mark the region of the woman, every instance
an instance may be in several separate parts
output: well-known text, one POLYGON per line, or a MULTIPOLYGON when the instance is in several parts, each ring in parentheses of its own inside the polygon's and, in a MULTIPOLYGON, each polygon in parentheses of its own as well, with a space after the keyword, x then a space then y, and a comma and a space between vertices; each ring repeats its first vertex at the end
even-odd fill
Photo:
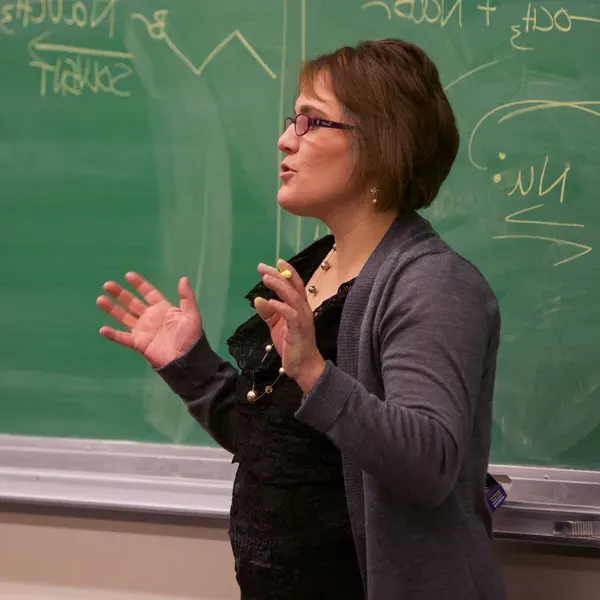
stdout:
POLYGON ((300 96, 278 144, 284 154, 278 203, 292 214, 320 219, 333 232, 285 263, 257 266, 262 279, 247 297, 258 313, 238 328, 228 343, 240 371, 214 353, 203 333, 200 313, 187 277, 179 281, 180 307, 173 306, 148 282, 134 272, 125 276, 146 302, 110 281, 97 303, 130 331, 101 328, 103 336, 140 352, 184 401, 195 418, 239 464, 233 491, 230 533, 242 599, 477 599, 504 599, 503 585, 490 548, 491 516, 483 493, 489 454, 492 398, 500 322, 496 299, 480 273, 446 245, 416 211, 432 203, 456 157, 459 139, 455 121, 434 65, 419 48, 399 40, 381 40, 343 48, 305 64, 300 75, 300 96))

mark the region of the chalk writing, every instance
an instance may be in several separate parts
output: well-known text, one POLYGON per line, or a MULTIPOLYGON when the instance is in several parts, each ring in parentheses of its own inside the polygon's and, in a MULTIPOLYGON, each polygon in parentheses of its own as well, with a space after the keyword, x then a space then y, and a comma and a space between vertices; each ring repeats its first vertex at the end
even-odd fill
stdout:
POLYGON ((485 170, 488 168, 476 161, 474 157, 474 143, 481 126, 491 117, 498 113, 508 109, 512 109, 498 119, 498 125, 517 116, 537 111, 564 108, 575 110, 598 117, 600 117, 600 112, 591 108, 592 107, 600 106, 600 101, 570 101, 532 100, 534 99, 517 101, 501 105, 493 109, 480 118, 473 130, 469 138, 468 145, 468 156, 471 163, 476 169, 485 170))
POLYGON ((436 24, 443 28, 447 26, 449 22, 456 24, 459 28, 463 28, 463 14, 462 10, 463 6, 462 0, 453 0, 453 4, 448 7, 444 0, 371 0, 362 5, 362 9, 377 7, 382 8, 388 20, 390 20, 395 16, 401 19, 412 22, 417 25, 424 23, 431 24, 436 24))
MULTIPOLYGON (((375 8, 386 20, 400 19, 418 25, 424 24, 437 25, 442 28, 452 24, 463 29, 463 8, 468 11, 477 11, 483 15, 483 27, 493 27, 493 15, 500 13, 502 8, 495 5, 493 0, 487 0, 478 4, 469 3, 463 6, 463 0, 452 0, 448 3, 444 0, 369 0, 361 5, 362 10, 375 8)), ((534 51, 532 35, 553 32, 565 34, 572 30, 574 22, 600 23, 600 17, 573 14, 567 8, 550 3, 546 4, 530 2, 524 5, 525 11, 518 21, 510 25, 509 43, 517 51, 534 51)), ((473 19, 466 19, 469 24, 481 22, 473 19)))
MULTIPOLYGON (((538 185, 536 191, 538 198, 542 198, 546 196, 560 185, 559 192, 559 203, 564 204, 567 179, 568 174, 571 170, 571 165, 567 162, 561 174, 552 182, 546 185, 547 179, 547 171, 550 157, 546 154, 543 164, 539 173, 538 185)), ((535 165, 530 165, 526 170, 519 169, 517 173, 516 182, 512 188, 506 195, 511 196, 518 191, 522 197, 529 196, 533 189, 536 182, 537 174, 535 165)), ((492 178, 495 183, 502 181, 503 177, 499 172, 492 178)), ((506 153, 499 153, 499 157, 502 161, 506 160, 506 153)), ((577 226, 584 226, 578 225, 553 223, 554 225, 577 226)), ((536 206, 525 210, 530 210, 539 206, 536 206)))
MULTIPOLYGON (((556 186, 560 185, 560 203, 562 204, 564 200, 567 176, 571 168, 570 164, 567 163, 561 175, 551 184, 547 187, 544 186, 549 159, 546 155, 539 179, 538 196, 541 197, 548 195, 556 186)), ((514 186, 507 194, 511 197, 518 189, 522 196, 527 196, 531 191, 535 183, 536 176, 535 165, 529 166, 529 172, 528 176, 524 177, 522 169, 518 171, 516 182, 514 186), (524 184, 525 178, 528 178, 528 184, 524 184)), ((493 179, 497 184, 501 179, 501 174, 496 174, 493 179)), ((501 156, 507 157, 502 152, 501 156)))
MULTIPOLYGON (((132 94, 126 82, 134 73, 131 63, 136 59, 132 53, 119 50, 92 48, 82 44, 70 45, 45 41, 50 32, 47 28, 61 25, 81 29, 96 29, 104 26, 109 39, 115 34, 117 0, 32 0, 15 0, 0 6, 0 32, 9 35, 38 26, 46 26, 45 30, 31 40, 28 47, 30 59, 29 66, 40 72, 40 95, 43 97, 50 93, 63 96, 80 95, 85 92, 109 94, 120 97, 128 97, 132 94)), ((149 38, 164 42, 177 57, 182 60, 194 75, 200 76, 217 55, 232 41, 237 40, 273 80, 276 75, 245 37, 239 29, 235 29, 213 49, 198 67, 174 44, 167 32, 168 10, 156 10, 151 20, 139 13, 131 13, 130 18, 144 22, 149 38)))
POLYGON ((517 211, 506 216, 505 221, 509 223, 537 225, 542 225, 562 227, 584 227, 584 224, 574 223, 569 223, 552 221, 542 220, 520 219, 515 218, 522 215, 539 209, 545 206, 544 204, 537 204, 517 211))
POLYGON ((493 236, 493 239, 525 239, 542 241, 567 247, 568 248, 578 248, 580 251, 554 263, 555 267, 565 264, 582 257, 591 252, 593 248, 588 245, 553 237, 522 234, 508 234, 502 235, 493 236))
POLYGON ((106 51, 87 48, 45 43, 48 32, 31 40, 29 46, 30 66, 40 71, 40 96, 45 97, 48 92, 63 96, 71 95, 79 96, 85 91, 110 94, 120 97, 127 97, 131 95, 131 91, 123 86, 124 82, 133 75, 133 69, 127 61, 133 60, 133 55, 126 52, 106 51), (41 57, 40 52, 52 53, 54 58, 51 62, 41 57))
MULTIPOLYGON (((500 124, 514 117, 542 110, 559 109, 571 109, 600 118, 600 112, 593 109, 600 105, 600 101, 580 101, 522 100, 501 105, 488 112, 479 119, 472 132, 468 144, 468 155, 472 165, 479 170, 487 170, 486 166, 476 161, 474 155, 474 145, 479 129, 490 117, 502 114, 496 123, 500 124)), ((552 181, 548 181, 547 172, 550 157, 546 155, 541 170, 534 165, 530 165, 525 169, 519 169, 513 186, 506 194, 511 197, 518 192, 521 197, 528 197, 533 193, 537 194, 538 199, 546 196, 557 189, 560 206, 565 203, 567 180, 572 165, 566 163, 560 175, 552 181)), ((554 267, 569 263, 584 256, 592 251, 592 246, 576 241, 557 237, 526 233, 510 234, 493 236, 494 239, 522 239, 535 240, 558 245, 566 249, 574 249, 578 251, 555 262, 554 267)), ((535 219, 529 218, 530 214, 544 208, 544 204, 538 202, 532 205, 513 212, 505 217, 505 222, 519 226, 537 226, 568 228, 583 228, 584 224, 539 218, 535 219)), ((498 172, 492 176, 492 180, 498 185, 506 176, 498 172)), ((502 162, 507 159, 506 153, 501 152, 498 156, 502 162)))
POLYGON ((521 51, 530 51, 535 49, 530 45, 524 45, 524 41, 519 39, 533 32, 541 33, 548 33, 554 31, 562 33, 567 33, 571 31, 573 25, 573 21, 584 21, 600 23, 600 18, 584 16, 572 15, 563 7, 556 9, 553 5, 552 9, 547 8, 544 4, 535 5, 530 2, 527 6, 526 14, 521 19, 522 23, 518 23, 511 25, 512 35, 510 42, 512 47, 521 51))
POLYGON ((490 27, 490 17, 491 13, 495 12, 497 8, 498 7, 492 6, 490 4, 490 0, 486 0, 486 4, 484 5, 479 5, 478 4, 477 9, 484 12, 485 13, 486 27, 490 27))
POLYGON ((107 29, 108 37, 113 38, 115 26, 115 7, 117 0, 91 0, 91 8, 87 6, 83 1, 69 2, 65 0, 38 0, 34 2, 30 0, 15 0, 14 2, 4 4, 0 11, 0 31, 10 35, 15 33, 17 26, 24 30, 33 25, 57 25, 62 24, 79 28, 88 28, 95 29, 104 25, 107 29))
POLYGON ((463 74, 444 86, 444 90, 447 91, 455 85, 461 81, 475 74, 492 66, 499 64, 500 60, 495 60, 481 65, 463 74))
MULTIPOLYGON (((515 186, 506 193, 510 197, 518 191, 522 197, 529 197, 532 193, 542 199, 559 186, 559 205, 564 203, 567 178, 572 166, 567 162, 562 172, 554 181, 546 185, 546 176, 550 157, 546 155, 540 171, 536 170, 536 165, 531 165, 525 169, 518 169, 515 186), (536 179, 539 184, 535 187, 536 179)), ((514 225, 518 225, 572 228, 583 228, 585 224, 544 219, 540 217, 536 219, 528 216, 545 207, 545 203, 538 203, 513 212, 504 218, 505 222, 514 225)), ((579 249, 580 251, 556 262, 554 266, 565 264, 583 256, 592 250, 591 246, 570 240, 534 234, 507 234, 505 235, 494 236, 494 239, 525 239, 542 241, 579 249)), ((500 173, 496 173, 493 178, 494 183, 502 182, 504 176, 500 173)), ((505 153, 499 153, 500 160, 504 161, 507 157, 505 153)))
POLYGON ((170 38, 166 31, 166 21, 168 14, 168 10, 163 9, 153 12, 153 22, 140 13, 135 13, 131 14, 131 18, 143 22, 146 26, 148 35, 155 40, 164 41, 174 54, 179 57, 196 76, 200 76, 206 68, 219 52, 229 44, 232 40, 237 39, 256 60, 272 79, 277 79, 275 74, 238 29, 234 30, 213 49, 199 66, 196 66, 176 45, 170 38))

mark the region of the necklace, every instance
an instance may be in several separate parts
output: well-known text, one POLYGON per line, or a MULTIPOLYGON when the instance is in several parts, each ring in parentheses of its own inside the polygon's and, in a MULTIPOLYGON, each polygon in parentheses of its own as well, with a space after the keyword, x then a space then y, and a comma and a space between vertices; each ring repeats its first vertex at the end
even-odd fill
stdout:
MULTIPOLYGON (((257 370, 253 369, 252 380, 252 388, 248 392, 246 396, 248 402, 252 403, 257 401, 257 400, 265 395, 273 393, 273 388, 276 383, 281 377, 285 375, 285 370, 280 366, 278 373, 278 377, 269 385, 265 386, 263 392, 259 395, 255 388, 255 379, 256 371, 257 370)), ((265 346, 265 353, 262 359, 260 364, 262 365, 265 360, 269 354, 273 349, 273 344, 270 343, 265 346)))
POLYGON ((317 285, 324 273, 325 273, 329 270, 331 266, 330 261, 333 255, 336 251, 336 246, 334 242, 331 250, 324 260, 320 264, 319 268, 321 269, 314 283, 308 287, 308 292, 314 296, 318 291, 317 285))
MULTIPOLYGON (((253 369, 252 378, 252 387, 247 393, 246 397, 248 402, 253 403, 264 396, 272 393, 275 385, 279 379, 285 375, 285 371, 283 367, 280 367, 279 369, 277 378, 270 384, 265 386, 261 394, 256 391, 255 378, 257 370, 253 369)), ((324 260, 319 265, 320 271, 314 283, 308 287, 308 292, 313 295, 317 293, 318 290, 317 285, 324 273, 326 273, 331 267, 330 262, 331 258, 336 251, 336 246, 334 243, 332 248, 324 260)), ((265 353, 261 361, 259 366, 263 364, 270 352, 272 352, 274 348, 273 343, 268 343, 265 347, 265 353)))

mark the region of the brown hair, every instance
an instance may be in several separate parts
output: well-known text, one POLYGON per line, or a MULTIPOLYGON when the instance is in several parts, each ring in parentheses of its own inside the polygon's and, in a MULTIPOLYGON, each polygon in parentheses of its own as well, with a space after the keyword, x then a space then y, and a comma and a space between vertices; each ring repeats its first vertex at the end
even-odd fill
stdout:
POLYGON ((326 75, 328 84, 344 108, 345 116, 353 120, 357 127, 352 131, 357 152, 356 181, 366 185, 374 184, 377 188, 377 208, 381 210, 417 210, 430 205, 450 171, 458 152, 459 136, 454 115, 440 81, 438 70, 423 50, 410 43, 394 39, 364 41, 353 47, 344 47, 306 62, 300 73, 299 83, 302 91, 315 97, 314 82, 319 75, 326 75))

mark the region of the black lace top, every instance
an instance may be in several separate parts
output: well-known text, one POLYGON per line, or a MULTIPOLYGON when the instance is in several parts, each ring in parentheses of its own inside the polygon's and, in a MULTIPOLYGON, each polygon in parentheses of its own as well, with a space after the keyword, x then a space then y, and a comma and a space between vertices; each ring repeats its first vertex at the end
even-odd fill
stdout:
MULTIPOLYGON (((245 396, 253 385, 259 395, 277 379, 281 361, 274 348, 263 362, 266 346, 270 341, 268 326, 256 315, 240 326, 228 341, 231 353, 241 371, 236 396, 240 427, 234 459, 239 465, 234 485, 230 522, 230 535, 236 566, 236 573, 243 600, 362 600, 364 596, 347 510, 340 452, 326 437, 294 417, 303 393, 293 380, 283 375, 273 386, 273 391, 250 404, 245 396)), ((323 303, 314 313, 317 344, 323 357, 335 362, 337 336, 342 307, 354 281, 350 281, 340 287, 337 294, 323 303)), ((332 247, 333 238, 329 235, 289 261, 306 282, 332 247)), ((261 282, 246 296, 252 303, 257 296, 275 297, 261 282)))

